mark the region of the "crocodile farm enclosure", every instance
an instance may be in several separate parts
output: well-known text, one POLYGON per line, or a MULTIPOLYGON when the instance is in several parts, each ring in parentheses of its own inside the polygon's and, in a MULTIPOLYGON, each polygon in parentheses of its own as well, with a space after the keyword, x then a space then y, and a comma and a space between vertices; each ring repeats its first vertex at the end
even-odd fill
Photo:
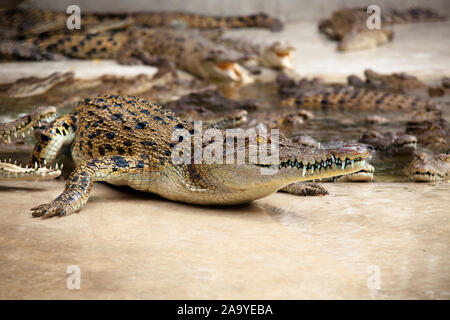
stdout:
POLYGON ((294 1, 278 6, 272 1, 229 2, 228 6, 197 0, 188 6, 182 0, 159 6, 157 1, 129 1, 136 6, 128 10, 118 1, 64 1, 5 1, 0 11, 0 299, 450 299, 450 1, 381 1, 380 28, 370 28, 366 1, 337 1, 328 7, 324 1, 303 1, 311 7, 302 14, 294 1), (278 146, 279 153, 253 164, 198 163, 197 149, 206 154, 216 145, 212 158, 228 159, 229 132, 243 132, 242 145, 232 137, 231 159, 249 159, 254 143, 278 146), (182 145, 183 162, 176 163, 173 156, 182 145), (199 145, 186 139, 201 134, 199 145), (77 21, 77 8, 82 10, 81 21, 77 21), (211 140, 207 132, 219 134, 211 140))

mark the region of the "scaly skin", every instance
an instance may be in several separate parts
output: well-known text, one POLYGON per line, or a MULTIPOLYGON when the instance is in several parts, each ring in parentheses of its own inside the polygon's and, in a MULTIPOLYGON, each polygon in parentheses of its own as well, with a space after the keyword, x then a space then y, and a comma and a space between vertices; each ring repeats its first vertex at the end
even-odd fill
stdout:
POLYGON ((381 29, 368 30, 366 22, 370 15, 367 13, 366 8, 346 8, 334 11, 331 18, 321 21, 319 25, 319 30, 326 35, 330 39, 339 41, 338 50, 343 51, 366 49, 379 45, 385 44, 393 39, 393 32, 385 27, 394 24, 439 21, 446 20, 446 17, 438 14, 427 9, 415 8, 400 12, 395 10, 381 13, 381 29))
MULTIPOLYGON (((101 30, 105 30, 105 26, 110 29, 115 28, 126 27, 130 24, 153 28, 158 27, 177 27, 203 29, 214 29, 255 27, 268 28, 274 31, 281 31, 284 25, 277 19, 261 13, 247 16, 211 16, 194 14, 185 12, 148 12, 124 14, 112 14, 90 13, 83 12, 82 15, 81 31, 93 33, 101 26, 101 30)), ((0 26, 4 29, 10 30, 9 38, 24 37, 53 33, 59 33, 64 32, 69 34, 72 30, 66 29, 66 22, 68 15, 64 12, 60 12, 36 9, 17 9, 0 12, 0 26)))
MULTIPOLYGON (((45 160, 49 163, 53 162, 59 149, 65 144, 71 144, 71 153, 77 167, 70 176, 63 193, 52 202, 33 208, 33 216, 47 217, 70 214, 80 210, 86 202, 94 181, 104 181, 117 185, 127 185, 138 190, 155 193, 171 200, 197 204, 214 204, 229 205, 243 203, 264 197, 292 183, 356 172, 363 168, 368 154, 366 149, 353 145, 346 145, 332 149, 319 149, 303 147, 281 138, 279 142, 279 162, 265 161, 254 164, 248 161, 242 164, 221 164, 215 163, 205 164, 174 164, 172 153, 183 141, 174 130, 179 129, 194 133, 193 124, 180 119, 164 108, 133 97, 103 96, 82 101, 74 111, 55 120, 40 136, 30 162, 41 164, 45 160), (267 170, 272 174, 261 174, 261 169, 267 170)), ((246 143, 235 148, 233 156, 247 154, 254 145, 246 143)), ((266 141, 271 144, 272 138, 259 135, 257 139, 258 143, 266 141)), ((202 145, 202 149, 209 147, 207 143, 202 145)), ((226 144, 226 140, 217 142, 226 144)))
POLYGON ((174 64, 179 68, 205 79, 217 79, 242 82, 251 82, 252 78, 244 68, 240 66, 238 62, 251 58, 245 55, 230 49, 215 44, 203 37, 199 32, 194 31, 159 29, 131 28, 125 31, 110 31, 93 34, 56 35, 40 38, 30 38, 23 42, 14 42, 0 43, 0 50, 7 53, 12 53, 26 59, 41 59, 52 55, 69 57, 81 59, 115 59, 124 64, 133 64, 143 62, 147 64, 168 65, 174 64))
MULTIPOLYGON (((40 107, 31 113, 17 120, 7 123, 0 124, 0 135, 5 143, 10 143, 12 136, 17 137, 17 134, 24 136, 29 133, 35 128, 39 126, 41 121, 46 121, 54 118, 56 107, 40 107)), ((53 168, 48 168, 45 166, 34 164, 30 167, 29 166, 23 167, 14 163, 4 161, 0 161, 0 180, 29 180, 52 179, 59 176, 61 173, 57 165, 53 168)))
POLYGON ((413 180, 417 182, 423 182, 444 181, 449 180, 450 172, 450 154, 436 154, 430 155, 426 153, 421 153, 416 155, 407 169, 407 175, 413 180))

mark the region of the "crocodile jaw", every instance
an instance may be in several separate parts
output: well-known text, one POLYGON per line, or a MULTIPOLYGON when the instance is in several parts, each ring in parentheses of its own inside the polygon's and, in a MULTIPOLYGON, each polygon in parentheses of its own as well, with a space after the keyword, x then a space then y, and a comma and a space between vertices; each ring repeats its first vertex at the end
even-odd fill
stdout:
POLYGON ((219 63, 216 63, 212 68, 213 73, 212 77, 216 78, 220 80, 232 81, 244 83, 252 83, 254 80, 250 75, 248 71, 236 62, 223 62, 219 63))
POLYGON ((52 106, 48 107, 41 107, 37 109, 31 113, 20 118, 14 121, 8 123, 0 124, 0 135, 2 139, 5 143, 10 143, 12 138, 16 138, 19 134, 23 137, 30 134, 33 129, 41 125, 41 121, 45 121, 50 122, 55 118, 56 108, 52 106))
POLYGON ((52 179, 57 177, 61 175, 61 171, 57 165, 53 168, 42 167, 36 165, 34 168, 24 167, 23 166, 4 161, 0 161, 0 180, 16 180, 14 181, 23 180, 33 180, 52 179))
POLYGON ((184 171, 195 172, 195 176, 201 177, 201 181, 181 180, 176 183, 169 181, 163 184, 159 194, 168 199, 190 203, 201 204, 212 204, 231 205, 245 203, 265 197, 291 183, 343 175, 359 171, 365 167, 365 161, 369 154, 366 149, 360 148, 334 149, 294 148, 289 151, 291 158, 284 156, 280 158, 280 163, 271 165, 261 164, 205 164, 191 165, 184 171))

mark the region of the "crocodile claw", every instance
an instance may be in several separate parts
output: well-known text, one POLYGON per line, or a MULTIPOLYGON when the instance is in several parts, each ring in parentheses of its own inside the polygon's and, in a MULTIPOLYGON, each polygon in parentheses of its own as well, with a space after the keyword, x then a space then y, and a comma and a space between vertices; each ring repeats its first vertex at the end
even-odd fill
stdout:
POLYGON ((33 217, 41 217, 44 219, 50 218, 56 216, 65 216, 70 214, 74 212, 73 211, 71 207, 62 201, 61 201, 56 200, 49 203, 40 205, 31 209, 33 211, 32 214, 33 217))

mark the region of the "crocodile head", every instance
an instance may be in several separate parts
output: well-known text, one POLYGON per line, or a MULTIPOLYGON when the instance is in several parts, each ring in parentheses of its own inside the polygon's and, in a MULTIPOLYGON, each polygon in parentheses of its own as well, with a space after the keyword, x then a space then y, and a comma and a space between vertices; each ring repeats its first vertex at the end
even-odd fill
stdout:
POLYGON ((262 62, 265 66, 280 69, 294 69, 293 56, 293 51, 295 51, 295 47, 285 44, 281 44, 283 43, 277 41, 271 45, 264 48, 261 56, 262 62))
MULTIPOLYGON (((260 135, 256 135, 257 147, 255 143, 251 143, 247 137, 241 145, 237 144, 231 152, 226 151, 225 140, 223 148, 224 152, 223 163, 217 163, 189 164, 181 171, 190 173, 184 176, 182 183, 186 191, 177 193, 172 199, 187 202, 201 204, 235 204, 244 203, 267 196, 291 183, 336 176, 353 173, 359 171, 365 167, 365 161, 369 154, 368 150, 364 146, 353 144, 344 144, 327 149, 321 149, 302 146, 292 142, 283 137, 279 137, 278 147, 278 155, 269 152, 267 157, 259 157, 257 161, 251 161, 250 154, 255 154, 262 142, 268 142, 267 150, 272 150, 272 144, 277 144, 270 135, 265 138, 260 135), (234 162, 225 161, 230 155, 234 162), (241 157, 242 161, 237 160, 241 157), (195 192, 196 196, 191 195, 195 192)), ((167 197, 171 198, 170 192, 167 192, 167 197)))
POLYGON ((338 47, 338 51, 347 51, 362 50, 372 48, 377 46, 382 45, 393 40, 393 31, 386 29, 375 29, 371 30, 355 31, 349 33, 339 42, 338 47))
POLYGON ((450 154, 438 154, 430 155, 426 153, 418 153, 414 158, 406 170, 409 177, 413 180, 419 182, 429 182, 441 180, 448 180, 450 173, 450 154))
POLYGON ((51 121, 54 117, 56 112, 56 108, 52 106, 46 107, 40 107, 28 114, 16 120, 6 123, 0 123, 0 136, 5 143, 10 143, 12 138, 17 137, 18 133, 25 137, 25 134, 29 134, 32 130, 40 125, 42 121, 51 121))
POLYGON ((384 133, 373 130, 363 133, 359 140, 359 142, 365 143, 373 147, 375 150, 380 151, 399 154, 404 154, 413 152, 417 146, 417 138, 412 135, 401 133, 397 133, 389 131, 384 133))

